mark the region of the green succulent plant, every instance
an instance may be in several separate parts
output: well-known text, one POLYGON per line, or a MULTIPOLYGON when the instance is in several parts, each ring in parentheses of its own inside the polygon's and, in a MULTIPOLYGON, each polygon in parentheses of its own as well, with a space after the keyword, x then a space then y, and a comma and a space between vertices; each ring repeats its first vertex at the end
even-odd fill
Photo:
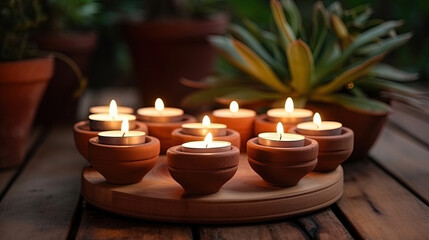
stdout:
POLYGON ((395 29, 402 25, 402 21, 385 21, 370 18, 372 11, 368 6, 361 6, 345 11, 337 1, 326 8, 321 1, 314 3, 311 32, 307 33, 299 11, 293 0, 272 0, 270 4, 276 28, 272 31, 262 30, 252 21, 244 19, 244 26, 231 25, 229 36, 211 36, 210 41, 227 62, 220 67, 218 73, 200 82, 195 82, 185 79, 181 80, 184 85, 201 89, 187 96, 182 103, 189 108, 208 104, 214 101, 225 103, 234 100, 244 103, 265 102, 275 106, 283 104, 286 97, 293 97, 297 106, 304 106, 308 101, 334 103, 355 111, 372 112, 389 112, 389 105, 372 97, 380 97, 380 91, 384 91, 383 96, 399 99, 413 105, 420 105, 414 97, 417 91, 398 82, 417 80, 418 74, 405 72, 381 62, 386 54, 408 41, 412 37, 411 33, 397 34, 395 29))

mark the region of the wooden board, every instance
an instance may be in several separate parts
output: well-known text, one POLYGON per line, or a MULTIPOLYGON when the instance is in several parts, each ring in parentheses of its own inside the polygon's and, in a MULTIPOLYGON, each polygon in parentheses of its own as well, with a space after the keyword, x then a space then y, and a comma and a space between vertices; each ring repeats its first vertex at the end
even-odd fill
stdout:
POLYGON ((304 177, 297 186, 286 188, 281 188, 268 185, 251 169, 247 161, 247 156, 243 154, 240 158, 239 168, 236 174, 218 193, 202 196, 193 196, 185 195, 182 188, 169 176, 165 156, 161 156, 159 162, 140 183, 122 186, 108 184, 102 176, 92 168, 86 168, 82 173, 82 194, 88 202, 103 209, 121 214, 145 219, 161 221, 199 223, 237 223, 263 221, 293 216, 318 210, 326 207, 338 200, 341 196, 343 191, 343 171, 341 167, 329 173, 311 173, 304 177))

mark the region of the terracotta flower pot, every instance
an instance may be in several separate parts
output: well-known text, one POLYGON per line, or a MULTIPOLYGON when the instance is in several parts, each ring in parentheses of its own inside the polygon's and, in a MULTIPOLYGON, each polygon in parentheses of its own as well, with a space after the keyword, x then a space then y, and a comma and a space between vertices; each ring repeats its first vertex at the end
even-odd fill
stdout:
MULTIPOLYGON (((317 136, 303 135, 309 138, 316 140, 319 144, 318 161, 317 165, 313 171, 330 171, 334 170, 343 162, 350 156, 353 150, 354 136, 353 132, 350 128, 343 127, 341 135, 331 136, 317 136)), ((293 127, 288 132, 301 134, 297 131, 297 127, 293 127)))
POLYGON ((155 165, 159 157, 160 145, 159 140, 153 137, 147 136, 146 137, 145 143, 136 145, 107 145, 98 143, 98 137, 91 138, 89 141, 89 146, 88 150, 89 154, 89 160, 94 168, 105 177, 108 182, 112 184, 131 184, 139 182, 155 165))
MULTIPOLYGON (((54 75, 48 86, 45 94, 40 105, 38 113, 36 117, 36 121, 44 122, 61 121, 72 121, 75 119, 77 104, 79 99, 73 97, 74 92, 80 87, 79 82, 75 74, 68 64, 58 59, 55 62, 55 68, 54 75)), ((40 49, 51 51, 59 52, 64 54, 71 58, 79 67, 86 77, 88 74, 88 68, 97 40, 97 35, 95 31, 88 31, 86 32, 47 32, 38 34, 32 37, 37 43, 40 49)))
MULTIPOLYGON (((168 148, 172 147, 173 146, 177 144, 174 141, 171 136, 172 131, 178 128, 181 128, 182 124, 188 123, 192 123, 196 122, 196 119, 192 116, 188 115, 184 114, 186 115, 183 115, 182 121, 176 122, 169 122, 165 123, 165 122, 161 123, 155 122, 146 122, 144 123, 148 126, 148 130, 150 133, 150 135, 155 137, 159 139, 161 143, 161 154, 165 154, 168 148)), ((140 117, 137 113, 137 119, 141 120, 141 115, 140 117)))
POLYGON ((27 143, 27 139, 38 107, 49 80, 53 74, 54 62, 53 57, 47 57, 43 58, 37 58, 25 60, 5 62, 0 62, 0 110, 1 114, 0 121, 0 168, 5 168, 19 165, 23 161, 26 151, 27 143))
POLYGON ((172 178, 182 186, 186 193, 191 194, 209 194, 218 192, 223 185, 234 176, 238 168, 240 150, 232 145, 230 150, 225 152, 207 153, 197 153, 183 152, 181 145, 169 148, 167 152, 167 158, 168 168, 172 178))
POLYGON ((134 66, 137 72, 138 81, 137 82, 143 102, 146 106, 152 103, 160 96, 167 102, 177 107, 184 96, 190 93, 191 89, 185 87, 179 82, 180 78, 185 77, 194 80, 199 80, 212 73, 215 61, 215 52, 212 46, 207 41, 208 36, 222 34, 225 32, 229 19, 226 15, 221 14, 212 19, 206 20, 188 20, 180 19, 146 22, 126 22, 122 24, 122 29, 131 50, 134 66))
POLYGON ((255 138, 248 140, 247 147, 248 161, 253 170, 263 179, 268 183, 276 186, 285 187, 294 186, 307 174, 313 170, 317 163, 318 147, 318 143, 314 140, 306 138, 304 146, 287 148, 272 147, 260 145, 256 136, 255 138))
POLYGON ((211 115, 210 117, 214 123, 221 123, 227 125, 227 127, 238 132, 240 136, 240 151, 245 153, 246 149, 247 141, 253 137, 254 121, 255 117, 249 117, 243 118, 245 117, 237 118, 230 118, 218 117, 214 115, 211 115))
MULTIPOLYGON (((261 115, 257 115, 255 119, 254 131, 254 135, 256 136, 260 133, 267 132, 276 132, 277 122, 273 122, 269 120, 267 115, 265 114, 259 114, 261 115)), ((286 123, 282 123, 285 132, 292 127, 296 126, 297 123, 291 123, 293 124, 286 123)))
MULTIPOLYGON (((81 121, 76 123, 73 128, 73 133, 75 145, 81 155, 87 160, 89 159, 88 152, 88 140, 94 137, 97 137, 100 131, 94 131, 90 130, 90 125, 88 120, 84 120, 86 121, 81 121)), ((146 133, 148 136, 148 130, 147 126, 143 123, 138 121, 134 121, 135 123, 135 128, 130 130, 142 131, 146 133)))
POLYGON ((315 112, 319 112, 324 120, 332 120, 340 122, 344 125, 352 129, 354 133, 354 148, 349 160, 354 160, 361 159, 366 156, 366 155, 376 140, 387 120, 388 113, 381 113, 358 112, 349 110, 337 105, 320 103, 311 103, 306 106, 315 112))
MULTIPOLYGON (((182 132, 182 128, 179 128, 174 130, 171 134, 171 138, 175 146, 176 145, 180 145, 187 142, 196 141, 204 141, 205 136, 197 136, 193 135, 185 134, 182 132)), ((236 147, 240 149, 240 134, 236 131, 229 129, 227 129, 227 134, 224 136, 213 136, 213 141, 226 141, 231 143, 231 145, 236 147)))

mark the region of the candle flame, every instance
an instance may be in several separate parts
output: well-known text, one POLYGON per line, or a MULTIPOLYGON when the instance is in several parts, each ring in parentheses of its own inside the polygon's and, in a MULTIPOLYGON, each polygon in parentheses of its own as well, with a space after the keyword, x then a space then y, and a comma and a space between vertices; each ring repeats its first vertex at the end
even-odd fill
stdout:
POLYGON ((210 144, 211 144, 213 140, 213 137, 211 133, 209 132, 206 136, 204 140, 204 144, 206 145, 206 149, 209 145, 210 144))
POLYGON ((320 128, 322 123, 321 117, 319 113, 317 111, 314 115, 313 119, 313 123, 315 124, 317 128, 320 128))
POLYGON ((157 98, 155 102, 155 109, 158 111, 163 111, 164 109, 164 104, 161 98, 157 98))
POLYGON ((288 113, 290 113, 294 111, 294 104, 292 98, 288 97, 285 103, 285 111, 288 113))
POLYGON ((281 122, 278 122, 277 127, 277 132, 279 135, 281 141, 282 136, 284 133, 284 128, 281 122))
POLYGON ((117 119, 118 115, 117 105, 115 100, 111 100, 109 110, 109 114, 112 119, 117 119))
POLYGON ((237 102, 236 101, 232 101, 230 104, 230 108, 229 106, 231 112, 234 113, 235 113, 239 111, 239 106, 237 102))
POLYGON ((206 115, 205 115, 202 121, 202 125, 206 128, 210 127, 211 123, 210 118, 206 115))
POLYGON ((121 132, 123 138, 125 135, 129 130, 129 123, 127 118, 124 118, 121 125, 121 132))

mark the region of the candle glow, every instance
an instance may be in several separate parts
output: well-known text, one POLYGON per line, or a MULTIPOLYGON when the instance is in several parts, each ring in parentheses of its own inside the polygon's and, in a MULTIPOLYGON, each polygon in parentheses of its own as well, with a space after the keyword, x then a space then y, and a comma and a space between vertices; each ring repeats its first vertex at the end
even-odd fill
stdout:
POLYGON ((277 132, 279 135, 280 141, 282 138, 283 133, 284 135, 284 129, 282 124, 280 123, 282 122, 278 122, 277 127, 277 132))
POLYGON ((129 130, 129 124, 128 119, 124 118, 126 119, 123 119, 121 126, 121 132, 123 138, 125 135, 129 130))
POLYGON ((321 127, 322 122, 320 114, 317 112, 314 114, 313 121, 314 125, 315 124, 318 129, 321 127))
POLYGON ((209 132, 204 139, 204 143, 206 147, 207 149, 210 143, 211 144, 213 140, 213 137, 211 133, 209 132))
POLYGON ((294 104, 292 98, 288 97, 286 101, 285 102, 285 110, 287 113, 291 113, 294 112, 294 104))
POLYGON ((206 115, 205 115, 202 121, 202 125, 206 128, 209 128, 211 124, 210 118, 206 115))
POLYGON ((109 110, 109 115, 110 115, 112 119, 116 119, 118 118, 118 114, 117 105, 115 100, 111 100, 109 110))
POLYGON ((229 106, 231 112, 233 113, 237 113, 239 110, 239 106, 237 102, 236 101, 232 101, 230 104, 230 108, 229 106))
POLYGON ((161 98, 157 98, 155 102, 155 109, 160 112, 164 110, 164 104, 161 98))

